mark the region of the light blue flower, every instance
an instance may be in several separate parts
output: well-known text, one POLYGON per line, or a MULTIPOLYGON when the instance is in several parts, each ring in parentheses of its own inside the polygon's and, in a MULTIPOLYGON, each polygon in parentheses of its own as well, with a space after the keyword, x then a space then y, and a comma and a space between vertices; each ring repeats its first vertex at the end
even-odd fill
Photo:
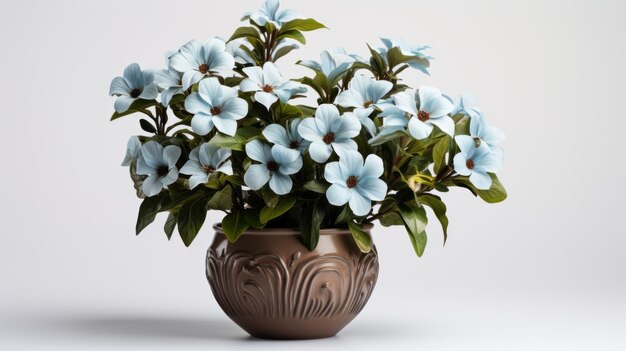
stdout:
POLYGON ((361 125, 358 119, 352 114, 348 114, 341 116, 336 106, 329 104, 322 104, 316 109, 315 118, 305 118, 300 124, 298 128, 299 134, 305 139, 312 142, 309 148, 309 152, 312 159, 319 163, 326 162, 334 150, 340 157, 346 150, 357 150, 357 145, 355 141, 351 139, 359 134, 361 129, 361 125))
POLYGON ((337 79, 348 70, 355 61, 355 59, 348 55, 344 54, 345 50, 340 49, 333 52, 325 50, 320 55, 320 62, 309 60, 300 61, 299 64, 321 73, 325 75, 331 82, 337 79))
POLYGON ((385 182, 378 178, 384 173, 384 168, 382 159, 376 155, 370 154, 364 162, 361 153, 354 151, 347 151, 339 157, 339 162, 330 162, 325 167, 324 178, 331 184, 326 193, 327 198, 330 204, 340 206, 348 203, 353 213, 358 216, 363 216, 368 214, 372 207, 371 201, 383 201, 388 190, 385 182))
POLYGON ((377 104, 382 102, 382 98, 393 88, 393 84, 388 81, 378 81, 364 75, 355 76, 351 81, 349 82, 348 89, 340 93, 337 98, 337 104, 338 104, 344 107, 353 107, 357 110, 366 110, 370 113, 374 111, 374 108, 377 104))
POLYGON ((223 75, 231 72, 234 66, 235 60, 231 54, 227 52, 225 42, 219 38, 213 38, 203 44, 196 40, 193 40, 184 45, 178 52, 170 57, 169 63, 170 67, 179 72, 183 72, 182 82, 183 89, 187 89, 192 85, 198 82, 211 74, 218 73, 223 75))
POLYGON ((243 68, 244 73, 249 77, 240 82, 240 90, 244 92, 255 92, 254 97, 256 101, 260 103, 268 109, 279 99, 284 103, 288 101, 293 96, 297 94, 306 92, 306 88, 295 82, 284 79, 273 62, 266 62, 263 66, 263 68, 256 66, 243 68))
POLYGON ((137 161, 137 174, 149 176, 143 182, 142 189, 145 195, 149 197, 156 195, 161 192, 164 186, 170 185, 178 179, 178 171, 175 165, 181 154, 181 150, 178 146, 170 145, 163 148, 157 141, 150 141, 141 146, 141 155, 137 161))
POLYGON ((118 96, 114 104, 115 111, 119 113, 127 111, 131 104, 137 99, 150 100, 156 99, 158 95, 158 91, 153 72, 143 71, 137 63, 133 63, 126 67, 121 77, 115 77, 112 81, 110 87, 109 94, 113 96, 118 96))
POLYGON ((453 110, 449 115, 453 116, 457 114, 461 114, 469 116, 470 114, 470 109, 480 113, 480 111, 477 106, 475 98, 469 94, 464 94, 457 97, 454 101, 454 106, 453 110))
POLYGON ((184 92, 182 81, 183 74, 173 69, 163 69, 155 72, 155 80, 159 89, 161 92, 161 100, 164 106, 168 106, 173 96, 184 92))
POLYGON ((412 68, 420 70, 424 73, 429 74, 427 67, 431 66, 429 61, 432 57, 425 55, 422 51, 431 48, 428 46, 416 46, 400 39, 381 38, 381 40, 385 46, 384 48, 380 48, 379 51, 383 59, 387 60, 387 52, 394 47, 398 47, 403 55, 413 57, 413 60, 406 63, 412 68))
POLYGON ((278 195, 284 195, 290 192, 293 184, 290 175, 298 172, 302 167, 303 163, 299 152, 276 144, 272 148, 256 139, 246 144, 245 149, 249 158, 261 164, 251 164, 244 176, 244 182, 251 190, 258 190, 268 183, 271 189, 278 195))
POLYGON ((303 139, 298 132, 298 128, 302 119, 292 119, 288 125, 288 129, 286 129, 282 126, 278 124, 272 124, 267 126, 262 133, 267 140, 277 145, 281 145, 287 148, 298 150, 302 154, 307 150, 311 142, 303 139))
POLYGON ((482 113, 477 110, 469 109, 468 113, 471 118, 470 121, 470 134, 475 140, 478 139, 488 145, 490 149, 497 149, 499 144, 506 139, 503 131, 490 125, 482 113))
POLYGON ((302 18, 303 17, 293 10, 288 9, 286 10, 279 10, 280 3, 279 0, 266 0, 260 10, 245 14, 243 19, 249 18, 257 24, 263 26, 268 22, 274 25, 278 30, 286 23, 296 19, 302 18))
POLYGON ((180 170, 180 173, 190 175, 189 182, 189 187, 192 189, 199 185, 207 182, 210 175, 216 172, 221 172, 228 175, 233 175, 232 163, 229 159, 231 155, 231 150, 221 148, 205 143, 190 151, 189 159, 180 170))
POLYGON ((206 135, 212 130, 214 125, 221 132, 231 136, 235 135, 237 128, 237 121, 245 116, 248 112, 248 105, 245 100, 237 97, 238 93, 236 89, 224 86, 220 84, 217 78, 212 77, 201 81, 198 88, 198 92, 191 93, 185 100, 185 109, 189 112, 194 114, 191 123, 192 130, 199 135, 206 135))
POLYGON ((421 86, 419 90, 413 94, 407 90, 393 95, 394 102, 398 109, 404 112, 404 115, 399 114, 393 107, 383 108, 383 115, 388 115, 388 119, 385 123, 396 126, 403 125, 408 125, 408 130, 410 135, 419 140, 427 138, 431 133, 434 126, 453 137, 455 130, 455 125, 453 120, 447 115, 452 111, 453 107, 452 103, 446 98, 441 93, 438 89, 425 86, 421 86))
POLYGON ((485 190, 491 188, 492 180, 488 172, 494 173, 500 171, 502 166, 502 155, 500 151, 492 152, 486 143, 476 143, 473 137, 465 135, 455 136, 455 140, 461 151, 453 157, 454 169, 458 174, 469 177, 470 182, 478 189, 485 190))
POLYGON ((121 165, 124 166, 130 166, 132 162, 137 160, 141 154, 141 142, 137 136, 131 136, 128 141, 127 144, 126 154, 124 159, 121 165))

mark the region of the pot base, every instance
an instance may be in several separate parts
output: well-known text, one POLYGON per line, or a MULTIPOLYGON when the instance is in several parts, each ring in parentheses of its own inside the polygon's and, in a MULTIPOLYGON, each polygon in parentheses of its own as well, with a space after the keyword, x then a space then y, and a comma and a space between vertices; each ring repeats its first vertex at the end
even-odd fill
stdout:
POLYGON ((256 319, 241 319, 243 320, 234 319, 235 322, 250 335, 257 338, 280 340, 299 340, 328 338, 336 335, 349 321, 343 318, 322 318, 305 320, 293 319, 276 320, 256 319))

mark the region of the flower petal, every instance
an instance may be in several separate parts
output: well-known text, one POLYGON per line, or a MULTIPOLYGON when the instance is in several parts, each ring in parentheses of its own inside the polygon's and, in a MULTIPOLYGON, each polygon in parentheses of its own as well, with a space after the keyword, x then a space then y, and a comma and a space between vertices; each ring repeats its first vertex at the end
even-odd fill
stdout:
MULTIPOLYGON (((321 140, 313 141, 309 147, 309 152, 311 157, 314 161, 318 163, 322 163, 326 161, 332 153, 332 147, 321 140)), ((301 124, 300 128, 303 126, 301 124)))
POLYGON ((273 172, 269 181, 269 186, 275 193, 279 195, 283 195, 288 194, 291 190, 293 183, 291 179, 288 175, 285 175, 280 172, 273 172))
POLYGON ((164 162, 168 165, 169 168, 173 168, 177 162, 181 154, 181 148, 175 145, 168 145, 170 146, 166 146, 163 150, 163 158, 164 162))
MULTIPOLYGON (((255 85, 257 90, 262 86, 265 84, 263 74, 263 70, 261 67, 255 66, 251 66, 253 67, 247 67, 243 68, 243 72, 248 76, 247 80, 255 85)), ((254 90, 243 90, 243 89, 240 84, 241 91, 252 91, 254 90)))
POLYGON ((286 175, 290 175, 298 172, 302 167, 303 163, 302 158, 299 151, 292 149, 279 145, 274 145, 271 150, 273 159, 279 164, 279 171, 286 175))
POLYGON ((343 184, 333 184, 327 189, 326 194, 329 203, 336 206, 341 206, 345 204, 350 200, 352 191, 349 190, 345 184, 345 180, 343 184))
POLYGON ((460 150, 466 157, 467 158, 472 158, 475 152, 476 147, 476 143, 472 137, 465 135, 459 135, 455 137, 455 140, 460 150))
POLYGON ((211 120, 215 126, 220 132, 230 136, 234 136, 236 134, 237 128, 237 121, 230 119, 223 118, 220 116, 213 116, 211 120))
POLYGON ((333 142, 332 147, 338 156, 340 157, 346 152, 351 151, 355 151, 359 148, 357 144, 354 140, 350 139, 344 139, 342 140, 333 142))
POLYGON ((264 106, 265 106, 268 111, 269 111, 270 107, 278 100, 278 97, 274 94, 261 91, 254 93, 254 96, 255 100, 264 106))
POLYGON ((191 122, 192 131, 200 135, 206 135, 213 129, 214 125, 213 121, 211 116, 202 112, 201 112, 194 115, 191 122))
POLYGON ((141 150, 141 142, 137 136, 131 136, 127 143, 127 147, 125 157, 122 163, 122 166, 128 166, 135 160, 139 157, 141 150))
POLYGON ((140 156, 137 160, 136 173, 139 175, 151 175, 156 173, 156 167, 151 167, 153 166, 148 165, 143 156, 140 156))
POLYGON ((482 190, 487 190, 491 187, 492 183, 492 179, 491 178, 486 172, 483 172, 473 171, 469 178, 470 181, 477 189, 482 190))
POLYGON ((416 117, 418 113, 417 110, 417 105, 414 94, 408 91, 404 91, 393 95, 393 99, 396 106, 403 111, 408 113, 416 117))
POLYGON ((270 172, 265 165, 261 164, 254 164, 249 167, 244 176, 244 182, 250 189, 254 190, 258 190, 264 186, 268 182, 270 178, 270 172))
POLYGON ((353 90, 345 90, 338 95, 336 102, 339 105, 346 107, 351 107, 360 108, 364 107, 365 102, 363 96, 357 92, 353 90))
POLYGON ((356 137, 360 132, 361 128, 361 124, 357 117, 353 114, 349 113, 337 118, 338 122, 338 126, 335 132, 335 139, 343 139, 356 137))
POLYGON ((377 178, 367 177, 359 178, 357 184, 356 188, 358 193, 371 200, 377 201, 381 201, 385 198, 387 191, 387 184, 382 180, 377 178))
POLYGON ((430 124, 427 124, 420 121, 415 117, 412 117, 409 121, 408 126, 409 132, 411 136, 418 140, 424 139, 428 137, 431 133, 434 127, 430 124))
POLYGON ((203 168, 200 162, 189 159, 183 166, 180 170, 180 173, 188 175, 206 175, 206 173, 203 168))
POLYGON ((245 145, 245 149, 247 156, 251 159, 259 162, 266 163, 272 160, 271 155, 271 151, 270 147, 259 140, 256 139, 249 142, 245 145))
POLYGON ((340 162, 329 162, 325 167, 324 173, 324 177, 327 182, 334 184, 342 184, 346 182, 347 178, 343 176, 339 163, 340 162))
MULTIPOLYGON (((243 80, 242 80, 239 86, 239 87, 242 92, 246 92, 259 91, 261 88, 258 83, 254 82, 251 78, 247 78, 243 80)), ((247 67, 250 68, 259 68, 257 67, 247 67)))
POLYGON ((238 120, 246 116, 248 112, 248 103, 244 100, 240 98, 235 97, 233 98, 229 98, 223 101, 222 108, 220 115, 221 118, 234 120, 238 120))
POLYGON ((189 70, 184 73, 182 78, 183 88, 185 90, 189 89, 192 85, 200 81, 206 76, 198 71, 193 70, 189 70))
POLYGON ((365 98, 369 101, 376 103, 382 99, 393 87, 392 83, 388 81, 375 81, 373 79, 367 87, 365 94, 365 98))
POLYGON ((338 120, 340 116, 339 112, 336 106, 331 104, 323 104, 317 107, 314 119, 319 131, 325 134, 326 132, 330 131, 336 120, 338 120))
POLYGON ((322 139, 324 135, 318 128, 316 123, 315 118, 304 118, 300 123, 298 127, 298 132, 301 137, 309 141, 314 141, 322 139))
POLYGON ((127 111, 131 105, 136 99, 132 98, 129 96, 120 96, 115 100, 114 107, 115 111, 118 113, 122 113, 127 111))
POLYGON ((287 132, 284 127, 279 124, 271 124, 264 128, 262 133, 265 138, 269 141, 274 144, 281 145, 286 147, 290 146, 291 141, 288 137, 287 132))
POLYGON ((148 197, 154 196, 160 193, 163 188, 163 184, 159 176, 155 174, 152 174, 143 181, 142 188, 143 193, 148 197))
MULTIPOLYGON (((189 179, 189 188, 192 189, 201 184, 203 184, 207 182, 209 177, 208 174, 204 173, 205 174, 196 174, 192 175, 189 179)), ((182 174, 182 170, 181 168, 181 172, 182 174)))
POLYGON ((451 117, 450 117, 446 115, 445 116, 437 118, 432 118, 428 120, 429 123, 434 125, 436 126, 442 131, 447 134, 451 136, 454 136, 455 130, 455 124, 451 117))
POLYGON ((141 151, 142 156, 148 166, 152 168, 156 169, 165 164, 163 160, 163 148, 158 142, 154 141, 149 141, 142 146, 141 151))
POLYGON ((341 172, 342 176, 347 179, 347 177, 352 176, 360 177, 363 171, 363 158, 361 154, 357 151, 349 150, 340 155, 339 165, 341 172))
POLYGON ((459 174, 466 176, 470 175, 472 172, 467 166, 467 159, 463 152, 462 152, 455 154, 453 161, 454 170, 459 174))
POLYGON ((201 81, 198 86, 198 93, 206 103, 208 105, 212 107, 222 104, 224 90, 223 87, 216 78, 212 77, 213 78, 208 78, 201 81))
POLYGON ((219 168, 216 169, 216 172, 221 172, 228 175, 233 175, 232 161, 226 161, 226 162, 222 164, 219 168))
POLYGON ((109 95, 129 95, 132 89, 131 89, 126 81, 123 77, 115 77, 111 82, 110 86, 109 95))
POLYGON ((173 183, 178 179, 178 175, 179 173, 176 167, 172 167, 174 168, 171 168, 166 176, 161 178, 160 180, 163 185, 169 185, 173 183))
POLYGON ((212 106, 200 96, 197 92, 192 92, 185 100, 185 109, 192 114, 196 114, 201 112, 208 113, 212 106))
POLYGON ((371 205, 371 201, 362 195, 357 191, 352 191, 351 197, 349 201, 349 205, 355 215, 360 216, 364 216, 368 214, 372 207, 371 205))
POLYGON ((276 65, 272 62, 266 62, 263 66, 263 70, 264 84, 271 85, 269 86, 275 87, 279 86, 284 81, 276 65))
POLYGON ((384 165, 382 159, 378 156, 374 154, 369 154, 365 160, 361 174, 362 177, 368 177, 379 178, 384 172, 384 165))

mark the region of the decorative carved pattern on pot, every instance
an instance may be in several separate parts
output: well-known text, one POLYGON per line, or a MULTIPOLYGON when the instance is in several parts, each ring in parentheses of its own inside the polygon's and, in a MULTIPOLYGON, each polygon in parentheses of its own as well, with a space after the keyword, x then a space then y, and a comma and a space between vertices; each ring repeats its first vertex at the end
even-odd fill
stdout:
POLYGON ((378 273, 378 257, 375 249, 367 253, 350 253, 345 257, 335 254, 317 255, 319 256, 304 255, 299 251, 286 256, 271 253, 253 254, 243 251, 228 252, 224 247, 216 252, 212 247, 208 252, 206 264, 208 279, 216 299, 224 311, 232 318, 297 319, 334 318, 341 316, 351 319, 360 312, 369 298, 375 285, 378 273))
POLYGON ((229 243, 219 225, 214 225, 216 234, 206 257, 206 273, 213 293, 219 305, 232 320, 253 336, 277 339, 306 339, 328 337, 334 335, 350 322, 362 309, 373 291, 378 275, 378 257, 375 247, 369 253, 362 253, 355 244, 348 229, 323 229, 320 233, 319 241, 315 250, 309 251, 301 244, 299 232, 292 229, 280 229, 248 230, 234 243, 229 243))

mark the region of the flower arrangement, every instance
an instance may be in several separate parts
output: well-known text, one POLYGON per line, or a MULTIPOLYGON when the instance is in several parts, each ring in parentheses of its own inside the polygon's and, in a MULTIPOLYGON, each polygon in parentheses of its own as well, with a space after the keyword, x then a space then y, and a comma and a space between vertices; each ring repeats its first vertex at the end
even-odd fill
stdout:
POLYGON ((414 46, 403 41, 383 38, 381 48, 368 47, 370 57, 365 59, 338 49, 321 52, 320 61, 297 61, 313 73, 309 78, 289 79, 282 76, 275 63, 305 42, 304 32, 326 28, 314 19, 304 18, 292 10, 280 10, 278 0, 267 0, 260 10, 246 14, 242 20, 248 24, 237 29, 227 41, 216 37, 203 43, 193 40, 167 56, 167 68, 155 71, 143 70, 135 62, 111 82, 110 95, 116 96, 112 120, 133 114, 144 115, 139 121, 141 129, 149 134, 130 138, 122 166, 128 166, 141 203, 136 228, 137 235, 162 212, 169 213, 164 229, 169 239, 176 227, 185 245, 190 245, 203 225, 208 210, 224 211, 222 226, 228 240, 235 241, 247 228, 284 227, 300 228, 303 243, 310 249, 316 248, 320 228, 348 227, 361 251, 369 251, 373 243, 363 226, 377 220, 384 226, 404 226, 419 257, 426 246, 427 206, 441 223, 445 239, 447 232, 446 206, 437 193, 447 192, 451 187, 462 187, 490 203, 505 200, 506 192, 495 174, 501 169, 503 132, 488 124, 482 112, 468 96, 462 96, 454 100, 433 87, 421 86, 414 90, 401 82, 400 74, 411 68, 427 74, 431 57, 426 54, 427 46, 414 46), (296 100, 313 95, 317 106, 309 106, 296 100))

